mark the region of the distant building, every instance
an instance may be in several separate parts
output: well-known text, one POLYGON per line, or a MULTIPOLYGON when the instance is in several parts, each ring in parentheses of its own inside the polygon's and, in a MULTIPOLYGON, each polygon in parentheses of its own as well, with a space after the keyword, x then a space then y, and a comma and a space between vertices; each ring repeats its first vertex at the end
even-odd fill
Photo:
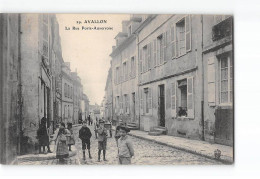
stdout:
POLYGON ((73 99, 74 95, 73 86, 73 81, 70 68, 70 63, 68 62, 64 62, 66 63, 62 65, 62 103, 62 122, 66 122, 65 123, 69 122, 73 123, 73 111, 74 106, 73 99))
POLYGON ((74 124, 78 123, 80 118, 82 119, 82 115, 81 117, 79 116, 83 114, 82 113, 81 104, 83 99, 82 94, 82 86, 80 77, 77 74, 77 72, 72 72, 71 75, 72 73, 73 85, 73 96, 74 96, 73 100, 74 106, 73 104, 74 109, 73 116, 73 122, 74 124))
POLYGON ((116 121, 114 120, 113 119, 113 100, 112 85, 113 85, 112 82, 112 70, 110 66, 110 70, 109 68, 107 79, 105 88, 104 107, 104 118, 107 120, 112 121, 116 121))

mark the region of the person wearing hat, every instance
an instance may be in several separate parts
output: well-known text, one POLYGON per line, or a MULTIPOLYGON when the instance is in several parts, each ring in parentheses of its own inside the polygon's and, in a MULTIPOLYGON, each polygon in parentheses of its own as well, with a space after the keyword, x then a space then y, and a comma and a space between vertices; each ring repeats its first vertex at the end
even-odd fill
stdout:
POLYGON ((127 135, 128 131, 129 132, 131 131, 127 128, 123 126, 121 127, 120 128, 120 133, 121 137, 118 140, 118 152, 119 164, 126 165, 132 164, 131 163, 131 159, 134 155, 134 151, 132 142, 128 136, 127 135))
POLYGON ((107 161, 105 155, 106 157, 106 153, 107 137, 107 131, 104 126, 104 122, 105 121, 101 120, 99 122, 99 128, 97 129, 98 139, 98 162, 100 162, 101 151, 103 150, 103 160, 106 161, 107 161))
POLYGON ((91 131, 90 130, 87 126, 87 121, 85 120, 84 119, 83 124, 82 128, 79 131, 79 137, 82 141, 82 145, 83 157, 84 161, 86 159, 85 157, 85 153, 86 147, 87 147, 89 155, 89 158, 92 159, 90 151, 90 139, 92 135, 91 131))

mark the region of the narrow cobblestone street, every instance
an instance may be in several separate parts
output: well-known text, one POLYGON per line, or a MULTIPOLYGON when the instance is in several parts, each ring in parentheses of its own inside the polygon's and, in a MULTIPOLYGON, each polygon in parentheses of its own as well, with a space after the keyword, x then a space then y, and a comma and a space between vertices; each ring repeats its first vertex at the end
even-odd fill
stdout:
MULTIPOLYGON (((202 165, 217 164, 221 164, 220 162, 182 151, 169 147, 148 141, 133 137, 129 136, 133 142, 135 151, 135 156, 132 160, 132 164, 141 165, 194 165, 198 164, 202 165)), ((77 139, 76 142, 77 155, 67 159, 66 162, 67 165, 116 165, 118 164, 116 143, 114 137, 108 138, 107 147, 107 160, 109 161, 104 162, 101 155, 101 162, 96 161, 98 157, 97 150, 97 140, 95 139, 94 126, 89 126, 92 132, 91 145, 91 149, 92 159, 89 159, 87 155, 85 162, 83 159, 81 147, 81 140, 76 137, 78 137, 78 133, 80 126, 74 127, 74 134, 77 139)), ((19 164, 26 165, 52 165, 59 164, 57 159, 52 160, 34 161, 20 161, 19 164)))

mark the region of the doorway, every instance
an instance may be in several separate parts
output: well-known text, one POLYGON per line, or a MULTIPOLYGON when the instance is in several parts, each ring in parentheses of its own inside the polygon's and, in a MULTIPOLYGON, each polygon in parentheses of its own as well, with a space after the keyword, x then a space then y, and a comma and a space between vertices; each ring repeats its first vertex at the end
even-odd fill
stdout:
POLYGON ((163 85, 159 85, 158 103, 158 112, 159 126, 165 127, 165 86, 163 85))

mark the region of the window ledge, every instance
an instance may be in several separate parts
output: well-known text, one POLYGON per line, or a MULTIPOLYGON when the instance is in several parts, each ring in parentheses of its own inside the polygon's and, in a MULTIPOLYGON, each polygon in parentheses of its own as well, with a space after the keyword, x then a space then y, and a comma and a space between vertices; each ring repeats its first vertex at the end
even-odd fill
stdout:
POLYGON ((178 121, 187 121, 194 120, 194 118, 188 117, 172 117, 172 119, 176 119, 178 121))

